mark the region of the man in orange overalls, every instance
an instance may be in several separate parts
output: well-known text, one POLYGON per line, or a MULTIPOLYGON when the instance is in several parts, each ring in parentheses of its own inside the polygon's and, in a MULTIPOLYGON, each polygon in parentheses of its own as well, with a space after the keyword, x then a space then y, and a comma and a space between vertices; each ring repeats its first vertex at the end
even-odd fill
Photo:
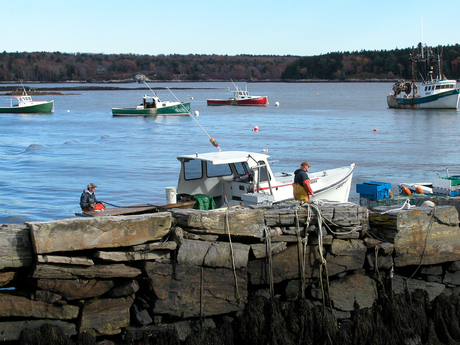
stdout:
POLYGON ((295 200, 308 201, 310 200, 310 196, 314 198, 314 193, 310 185, 310 181, 307 173, 309 170, 310 165, 306 162, 302 162, 299 169, 294 172, 295 178, 294 176, 293 191, 295 200))

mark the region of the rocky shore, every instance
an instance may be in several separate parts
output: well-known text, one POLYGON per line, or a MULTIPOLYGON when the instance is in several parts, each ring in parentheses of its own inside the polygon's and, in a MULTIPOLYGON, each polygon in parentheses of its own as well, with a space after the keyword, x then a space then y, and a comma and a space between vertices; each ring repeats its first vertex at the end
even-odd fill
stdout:
POLYGON ((364 344, 454 344, 460 342, 460 234, 459 223, 460 197, 427 200, 420 206, 382 206, 371 209, 352 203, 285 203, 274 206, 210 211, 173 209, 169 212, 130 216, 64 219, 50 222, 31 222, 23 225, 3 224, 0 228, 0 340, 7 344, 364 344))

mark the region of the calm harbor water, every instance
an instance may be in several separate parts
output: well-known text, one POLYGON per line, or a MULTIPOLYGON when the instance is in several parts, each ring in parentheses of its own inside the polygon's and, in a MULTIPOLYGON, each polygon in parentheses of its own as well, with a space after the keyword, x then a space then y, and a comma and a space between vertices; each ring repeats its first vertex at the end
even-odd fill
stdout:
MULTIPOLYGON (((228 98, 231 94, 226 90, 232 83, 152 83, 151 88, 170 87, 179 100, 192 100, 192 114, 198 110, 199 116, 195 118, 208 134, 216 139, 223 150, 241 150, 259 152, 268 149, 273 170, 293 172, 304 159, 310 163, 312 172, 356 163, 350 200, 357 203, 359 199, 355 185, 364 181, 390 182, 394 188, 400 182, 431 182, 437 171, 444 175, 447 167, 450 174, 460 174, 460 161, 457 147, 460 118, 457 110, 404 110, 388 109, 385 96, 391 91, 392 83, 248 83, 248 89, 252 95, 268 95, 270 106, 265 108, 231 107, 206 107, 206 98, 228 98), (260 127, 258 132, 253 131, 254 126, 260 127)), ((150 93, 149 89, 135 90, 140 84, 108 85, 128 87, 134 90, 106 91, 64 91, 58 96, 35 96, 34 99, 55 100, 55 112, 48 115, 0 114, 0 223, 21 223, 29 221, 46 221, 74 216, 79 210, 79 196, 89 181, 97 184, 96 194, 98 199, 120 206, 141 203, 166 204, 165 187, 176 186, 180 164, 175 157, 181 154, 214 151, 208 137, 192 117, 111 117, 111 107, 132 107, 141 102, 142 95, 150 93)), ((162 100, 175 100, 168 90, 156 90, 162 100)), ((9 97, 2 96, 0 106, 9 105, 9 97)), ((63 87, 82 85, 58 84, 52 86, 63 87)), ((34 85, 38 89, 47 85, 34 85)))

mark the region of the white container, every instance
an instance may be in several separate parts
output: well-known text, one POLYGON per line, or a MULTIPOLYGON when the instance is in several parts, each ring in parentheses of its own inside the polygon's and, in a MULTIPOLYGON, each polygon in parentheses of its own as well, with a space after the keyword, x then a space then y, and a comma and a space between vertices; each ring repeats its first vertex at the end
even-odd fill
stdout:
POLYGON ((256 205, 271 206, 274 200, 274 196, 272 195, 261 193, 246 193, 248 194, 243 194, 242 197, 241 197, 243 201, 245 206, 254 205, 256 205))
POLYGON ((176 187, 166 187, 165 190, 166 190, 166 194, 167 204, 174 204, 177 202, 176 193, 176 187))

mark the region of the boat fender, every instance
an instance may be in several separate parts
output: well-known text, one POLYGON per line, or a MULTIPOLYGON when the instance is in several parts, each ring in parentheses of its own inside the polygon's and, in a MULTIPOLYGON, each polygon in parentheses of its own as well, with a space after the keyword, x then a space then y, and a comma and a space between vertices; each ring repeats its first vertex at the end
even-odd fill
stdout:
POLYGON ((423 189, 419 186, 416 187, 416 192, 419 194, 424 194, 424 193, 423 189))
POLYGON ((410 189, 404 186, 402 186, 402 190, 404 194, 408 196, 411 195, 411 191, 409 190, 410 189))

